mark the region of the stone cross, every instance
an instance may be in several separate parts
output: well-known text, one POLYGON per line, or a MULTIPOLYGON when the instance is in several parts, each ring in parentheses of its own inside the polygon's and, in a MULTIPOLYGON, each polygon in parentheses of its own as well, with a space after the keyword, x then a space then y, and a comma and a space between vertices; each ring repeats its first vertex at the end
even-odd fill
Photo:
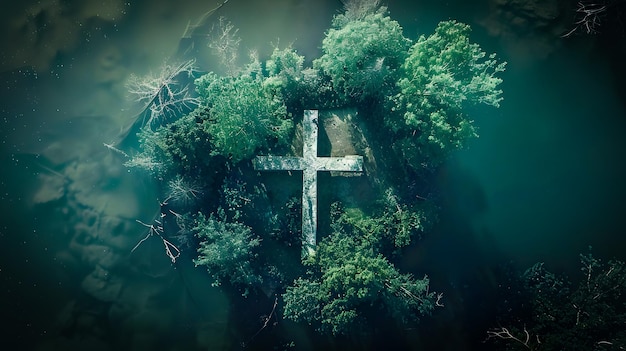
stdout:
POLYGON ((317 221, 317 171, 324 171, 361 172, 363 167, 363 156, 331 157, 318 157, 317 153, 318 131, 318 110, 305 110, 303 122, 303 157, 275 156, 258 156, 253 161, 255 170, 273 171, 290 170, 303 172, 302 226, 302 237, 303 243, 302 254, 303 258, 315 254, 317 221))

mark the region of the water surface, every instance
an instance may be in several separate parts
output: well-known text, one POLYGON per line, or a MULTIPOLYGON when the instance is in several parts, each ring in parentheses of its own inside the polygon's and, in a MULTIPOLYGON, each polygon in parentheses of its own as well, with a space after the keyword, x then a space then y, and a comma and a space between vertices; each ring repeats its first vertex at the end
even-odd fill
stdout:
MULTIPOLYGON (((253 335, 243 335, 232 325, 257 325, 259 320, 242 321, 241 309, 261 316, 270 312, 272 300, 241 301, 210 285, 203 270, 194 268, 188 260, 173 268, 158 240, 151 240, 134 253, 130 251, 146 231, 135 219, 149 221, 158 209, 156 183, 147 176, 124 168, 118 155, 104 147, 131 123, 138 106, 127 99, 124 84, 129 75, 156 72, 164 61, 181 55, 180 38, 187 25, 218 4, 191 1, 111 2, 107 7, 95 1, 61 3, 53 0, 12 6, 1 12, 4 36, 0 78, 3 84, 0 127, 0 253, 1 305, 6 322, 1 335, 22 344, 24 349, 84 349, 85 345, 99 349, 238 349, 253 335)), ((609 41, 625 39, 618 33, 562 39, 557 35, 567 28, 567 3, 549 7, 526 26, 513 26, 487 0, 476 3, 389 1, 391 16, 401 22, 408 37, 431 33, 438 21, 455 18, 473 25, 473 40, 509 61, 502 86, 505 98, 500 109, 477 108, 473 112, 482 136, 451 158, 437 175, 444 205, 439 223, 425 239, 406 253, 402 268, 431 277, 434 289, 447 294, 446 308, 421 324, 401 342, 416 348, 471 349, 480 344, 498 301, 492 299, 499 283, 493 268, 510 261, 520 269, 543 260, 556 270, 577 274, 577 255, 591 245, 597 257, 626 259, 622 220, 625 211, 626 143, 624 72, 614 63, 623 45, 609 50, 609 41), (559 19, 543 24, 553 11, 559 19)), ((338 1, 229 1, 218 13, 228 17, 239 28, 243 46, 267 56, 274 44, 290 43, 309 59, 318 56, 322 36, 341 5, 338 1)), ((284 347, 289 336, 300 349, 312 349, 319 340, 298 326, 281 320, 282 338, 272 339, 271 332, 261 335, 257 345, 284 347)), ((216 64, 207 47, 193 47, 200 66, 211 71, 216 64)))

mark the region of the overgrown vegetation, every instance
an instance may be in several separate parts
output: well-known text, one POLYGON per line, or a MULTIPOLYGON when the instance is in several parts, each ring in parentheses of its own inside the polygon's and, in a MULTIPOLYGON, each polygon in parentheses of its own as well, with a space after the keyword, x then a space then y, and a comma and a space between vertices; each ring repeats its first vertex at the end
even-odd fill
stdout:
MULTIPOLYGON (((229 221, 221 208, 217 213, 207 218, 204 214, 199 213, 196 219, 196 224, 193 230, 200 241, 200 246, 198 250, 198 258, 194 260, 196 266, 205 266, 214 280, 213 286, 218 286, 225 280, 234 285, 253 286, 259 284, 262 280, 254 264, 258 254, 257 250, 260 244, 260 238, 253 233, 251 228, 241 223, 234 221, 229 221)), ((246 296, 248 291, 246 288, 246 296)))
POLYGON ((251 73, 234 77, 219 77, 213 73, 205 75, 196 80, 197 89, 202 98, 203 105, 207 107, 210 116, 207 127, 207 131, 212 138, 214 147, 212 154, 227 157, 234 163, 251 158, 261 150, 271 150, 272 146, 279 145, 285 146, 293 128, 293 121, 288 118, 285 105, 281 98, 268 88, 261 76, 255 76, 251 73))
MULTIPOLYGON (((163 226, 163 237, 169 235, 197 250, 196 265, 206 268, 216 285, 242 292, 244 296, 270 290, 283 297, 282 305, 285 318, 314 325, 319 332, 336 335, 367 332, 373 323, 391 320, 405 328, 442 305, 442 295, 430 290, 428 277, 418 278, 399 270, 394 263, 407 246, 415 245, 436 219, 436 204, 433 200, 415 195, 420 185, 408 176, 390 183, 385 180, 371 180, 378 200, 374 205, 345 207, 340 201, 332 207, 330 230, 321 234, 317 254, 300 266, 300 241, 299 194, 285 194, 282 205, 273 203, 249 161, 258 154, 290 155, 297 125, 304 109, 329 109, 349 106, 358 108, 366 118, 360 121, 376 132, 393 151, 380 156, 394 160, 392 172, 405 175, 424 168, 435 170, 450 152, 464 146, 477 133, 470 117, 463 110, 467 103, 497 106, 501 99, 497 74, 504 70, 504 65, 469 41, 469 27, 453 21, 441 22, 434 35, 420 37, 415 43, 403 35, 402 28, 376 0, 347 2, 345 13, 337 15, 322 44, 323 55, 306 68, 305 59, 292 48, 275 48, 271 56, 264 61, 252 54, 247 65, 236 66, 238 45, 237 30, 223 18, 214 30, 212 48, 226 68, 225 76, 210 71, 195 80, 197 107, 191 112, 159 119, 159 123, 148 122, 139 134, 140 150, 131 156, 127 165, 147 170, 163 183, 161 215, 175 218, 178 232, 167 234, 169 227, 163 226), (370 111, 388 112, 375 118, 370 111)), ((166 110, 158 106, 150 109, 156 111, 166 110)))
POLYGON ((571 282, 567 277, 550 272, 543 263, 536 263, 513 282, 519 282, 519 288, 507 297, 507 301, 518 302, 501 317, 500 327, 488 331, 488 340, 504 345, 507 350, 620 350, 626 348, 626 270, 624 262, 614 260, 603 262, 589 254, 580 254, 581 274, 571 282))
POLYGON ((379 8, 363 9, 358 13, 337 15, 333 21, 333 26, 328 32, 322 43, 323 56, 314 61, 314 67, 319 68, 321 73, 330 77, 334 90, 340 94, 342 104, 358 104, 371 100, 380 100, 393 89, 398 77, 398 71, 406 57, 411 41, 403 36, 402 29, 398 22, 391 19, 386 13, 386 8, 379 8))
POLYGON ((469 139, 477 137, 477 131, 472 119, 463 109, 468 104, 483 104, 499 107, 502 91, 497 89, 502 80, 495 75, 504 70, 506 64, 495 60, 495 54, 487 55, 478 44, 469 43, 470 26, 454 21, 446 21, 439 24, 434 33, 428 37, 421 36, 411 48, 407 59, 403 62, 401 77, 397 83, 400 91, 392 97, 392 113, 387 115, 386 123, 396 134, 397 138, 394 147, 407 161, 412 168, 437 167, 450 152, 463 147, 469 139))
MULTIPOLYGON (((389 218, 382 217, 376 218, 365 216, 361 213, 355 216, 354 211, 344 211, 336 204, 333 209, 334 217, 331 235, 323 240, 319 245, 317 255, 306 262, 310 268, 309 275, 305 278, 299 278, 288 288, 283 296, 285 303, 284 316, 298 322, 305 322, 314 326, 318 331, 335 335, 367 332, 366 327, 372 319, 391 318, 404 327, 419 320, 420 316, 430 314, 436 306, 442 306, 440 300, 442 295, 429 290, 429 281, 427 277, 416 279, 409 274, 401 274, 380 250, 380 244, 388 239, 389 232, 396 232, 395 228, 385 228, 385 223, 389 218)), ((409 231, 419 230, 419 226, 410 225, 409 231)), ((392 221, 392 225, 406 225, 401 221, 392 221)))

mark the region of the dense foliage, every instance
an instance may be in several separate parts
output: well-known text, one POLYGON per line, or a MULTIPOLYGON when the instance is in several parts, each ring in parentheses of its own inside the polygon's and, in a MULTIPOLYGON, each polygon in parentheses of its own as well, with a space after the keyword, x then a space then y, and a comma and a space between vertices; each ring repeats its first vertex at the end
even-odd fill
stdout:
POLYGON ((379 98, 394 85, 397 78, 397 71, 404 61, 411 41, 403 36, 402 29, 399 23, 386 16, 386 9, 382 8, 376 11, 372 10, 360 17, 354 18, 341 14, 336 16, 333 21, 333 27, 328 32, 322 44, 323 55, 314 62, 314 67, 318 67, 324 74, 329 76, 336 91, 340 93, 345 103, 352 104, 368 99, 379 98))
POLYGON ((427 277, 416 279, 409 274, 401 274, 387 258, 376 249, 376 242, 381 239, 376 235, 382 233, 382 228, 368 235, 355 228, 347 228, 338 220, 333 227, 333 234, 319 243, 317 255, 308 262, 313 273, 307 278, 299 278, 288 288, 283 296, 285 304, 284 316, 289 319, 314 325, 318 331, 336 335, 341 334, 357 333, 367 330, 367 325, 381 318, 391 318, 402 325, 417 321, 421 315, 429 314, 434 309, 439 297, 436 293, 429 291, 429 281, 427 277))
POLYGON ((343 208, 338 204, 333 204, 334 226, 342 228, 342 231, 349 231, 353 235, 366 238, 381 251, 390 255, 395 250, 409 245, 414 238, 420 236, 430 225, 436 217, 435 209, 431 208, 429 202, 408 204, 401 202, 393 193, 392 189, 388 189, 379 203, 367 213, 361 208, 343 208))
POLYGON ((194 111, 181 116, 170 116, 158 124, 150 124, 139 133, 140 151, 131 156, 127 164, 149 170, 163 183, 162 215, 175 217, 180 230, 175 236, 178 242, 197 246, 196 265, 205 267, 216 285, 223 284, 248 293, 252 291, 273 291, 284 300, 283 314, 285 318, 314 325, 318 331, 335 335, 367 331, 371 323, 391 320, 403 326, 410 325, 440 306, 440 295, 429 290, 429 278, 418 279, 397 269, 394 262, 406 247, 415 243, 436 219, 434 202, 418 195, 420 184, 408 177, 370 179, 376 202, 345 208, 340 202, 332 207, 330 231, 321 233, 317 253, 300 266, 300 195, 284 191, 279 195, 285 203, 274 206, 250 161, 258 154, 291 154, 299 139, 295 127, 304 109, 327 109, 350 106, 359 108, 359 116, 374 117, 352 122, 373 130, 371 141, 394 147, 395 153, 384 150, 385 172, 408 175, 407 169, 434 168, 452 151, 463 146, 477 131, 463 109, 468 102, 499 106, 501 92, 497 88, 501 81, 496 75, 505 67, 469 41, 469 27, 452 21, 441 23, 433 35, 420 38, 414 43, 403 35, 401 26, 374 0, 360 2, 347 2, 346 12, 336 16, 322 43, 323 55, 306 68, 306 59, 291 48, 275 49, 266 61, 253 57, 243 69, 234 66, 239 41, 232 25, 220 19, 221 37, 210 46, 220 55, 228 73, 223 76, 211 71, 195 80, 194 111))
POLYGON ((205 107, 200 107, 192 112, 169 124, 159 127, 154 131, 145 127, 139 134, 142 151, 127 162, 128 165, 147 169, 161 178, 173 178, 176 174, 180 174, 208 180, 223 161, 210 156, 214 148, 208 128, 209 122, 209 110, 205 107))
POLYGON ((396 147, 412 166, 417 168, 424 164, 436 166, 453 150, 463 147, 468 139, 478 136, 472 119, 462 110, 466 103, 476 104, 481 103, 497 107, 502 99, 501 95, 502 91, 497 89, 502 80, 495 75, 505 70, 505 63, 499 63, 493 54, 486 58, 486 53, 477 45, 469 41, 470 26, 454 21, 446 21, 439 24, 434 33, 428 37, 422 36, 411 48, 408 56, 402 67, 402 75, 397 84, 401 91, 392 98, 392 113, 387 116, 387 123, 399 136, 396 147))
POLYGON ((208 108, 210 116, 207 131, 211 135, 214 146, 213 154, 218 154, 232 159, 234 163, 251 158, 261 149, 269 149, 279 143, 286 143, 293 128, 293 121, 288 118, 285 104, 282 99, 264 85, 262 77, 255 77, 246 73, 236 77, 219 77, 213 73, 209 73, 196 80, 197 89, 201 97, 202 104, 208 108))
POLYGON ((257 250, 261 240, 252 233, 252 229, 244 224, 232 221, 227 221, 223 211, 218 211, 218 216, 212 215, 208 218, 201 213, 198 214, 193 232, 201 241, 198 250, 198 258, 194 261, 197 266, 205 266, 214 280, 214 285, 220 285, 225 279, 232 284, 253 285, 261 282, 261 276, 257 273, 253 262, 258 255, 257 250))
POLYGON ((563 276, 548 271, 543 263, 537 263, 521 275, 521 288, 519 294, 523 297, 523 303, 515 310, 508 311, 504 328, 498 328, 489 332, 490 339, 506 345, 507 349, 516 350, 617 350, 626 348, 626 268, 624 262, 613 260, 605 263, 589 255, 580 255, 582 275, 578 276, 576 285, 563 276), (522 320, 510 321, 513 316, 522 320))

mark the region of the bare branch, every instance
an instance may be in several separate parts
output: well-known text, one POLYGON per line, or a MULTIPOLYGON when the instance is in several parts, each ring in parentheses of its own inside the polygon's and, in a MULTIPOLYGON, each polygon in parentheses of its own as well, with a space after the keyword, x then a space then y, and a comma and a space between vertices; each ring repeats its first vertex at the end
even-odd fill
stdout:
POLYGON ((215 24, 212 28, 209 36, 210 40, 208 45, 216 56, 220 59, 220 63, 226 68, 228 74, 234 75, 237 71, 237 61, 241 39, 238 35, 238 29, 234 27, 234 25, 224 17, 220 17, 217 26, 215 24))
POLYGON ((242 345, 244 348, 257 336, 268 326, 270 321, 273 317, 278 303, 278 298, 279 297, 275 296, 275 301, 274 301, 272 309, 269 315, 265 316, 262 316, 263 325, 262 326, 249 340, 248 342, 242 343, 242 345))
POLYGON ((168 181, 168 197, 162 202, 167 203, 170 199, 174 202, 179 205, 186 205, 191 204, 197 200, 198 200, 202 192, 196 182, 190 181, 186 179, 179 175, 175 179, 168 181))
POLYGON ((190 60, 177 65, 164 64, 157 75, 150 74, 142 78, 131 73, 126 85, 129 93, 134 96, 136 101, 144 104, 144 117, 143 126, 147 125, 151 128, 168 122, 185 111, 190 110, 199 104, 199 100, 189 89, 189 85, 182 78, 193 78, 196 71, 195 64, 195 60, 190 60))
POLYGON ((607 9, 607 5, 600 3, 591 3, 580 1, 576 10, 577 16, 580 19, 574 23, 575 26, 569 31, 560 37, 566 38, 580 30, 584 30, 586 34, 594 34, 598 33, 597 29, 600 25, 601 22, 600 17, 604 15, 607 9))
MULTIPOLYGON (((130 252, 133 252, 144 242, 152 236, 156 236, 161 239, 165 249, 166 254, 174 264, 182 252, 175 245, 163 237, 164 229, 161 221, 155 219, 153 224, 148 224, 139 220, 136 221, 149 229, 145 237, 138 242, 133 248, 130 252)), ((165 214, 161 212, 160 218, 164 218, 165 214)))
POLYGON ((522 345, 528 349, 531 349, 530 344, 529 346, 530 335, 526 328, 523 329, 524 333, 524 342, 518 337, 514 336, 507 328, 501 327, 500 329, 496 329, 487 331, 488 336, 487 339, 496 338, 507 340, 512 340, 522 345))
POLYGON ((380 0, 341 0, 345 10, 345 14, 349 19, 354 20, 360 20, 369 14, 372 14, 379 10, 380 6, 380 0))
POLYGON ((125 152, 118 148, 114 146, 112 145, 114 144, 103 143, 104 146, 110 150, 115 152, 127 158, 130 158, 130 156, 125 152))

